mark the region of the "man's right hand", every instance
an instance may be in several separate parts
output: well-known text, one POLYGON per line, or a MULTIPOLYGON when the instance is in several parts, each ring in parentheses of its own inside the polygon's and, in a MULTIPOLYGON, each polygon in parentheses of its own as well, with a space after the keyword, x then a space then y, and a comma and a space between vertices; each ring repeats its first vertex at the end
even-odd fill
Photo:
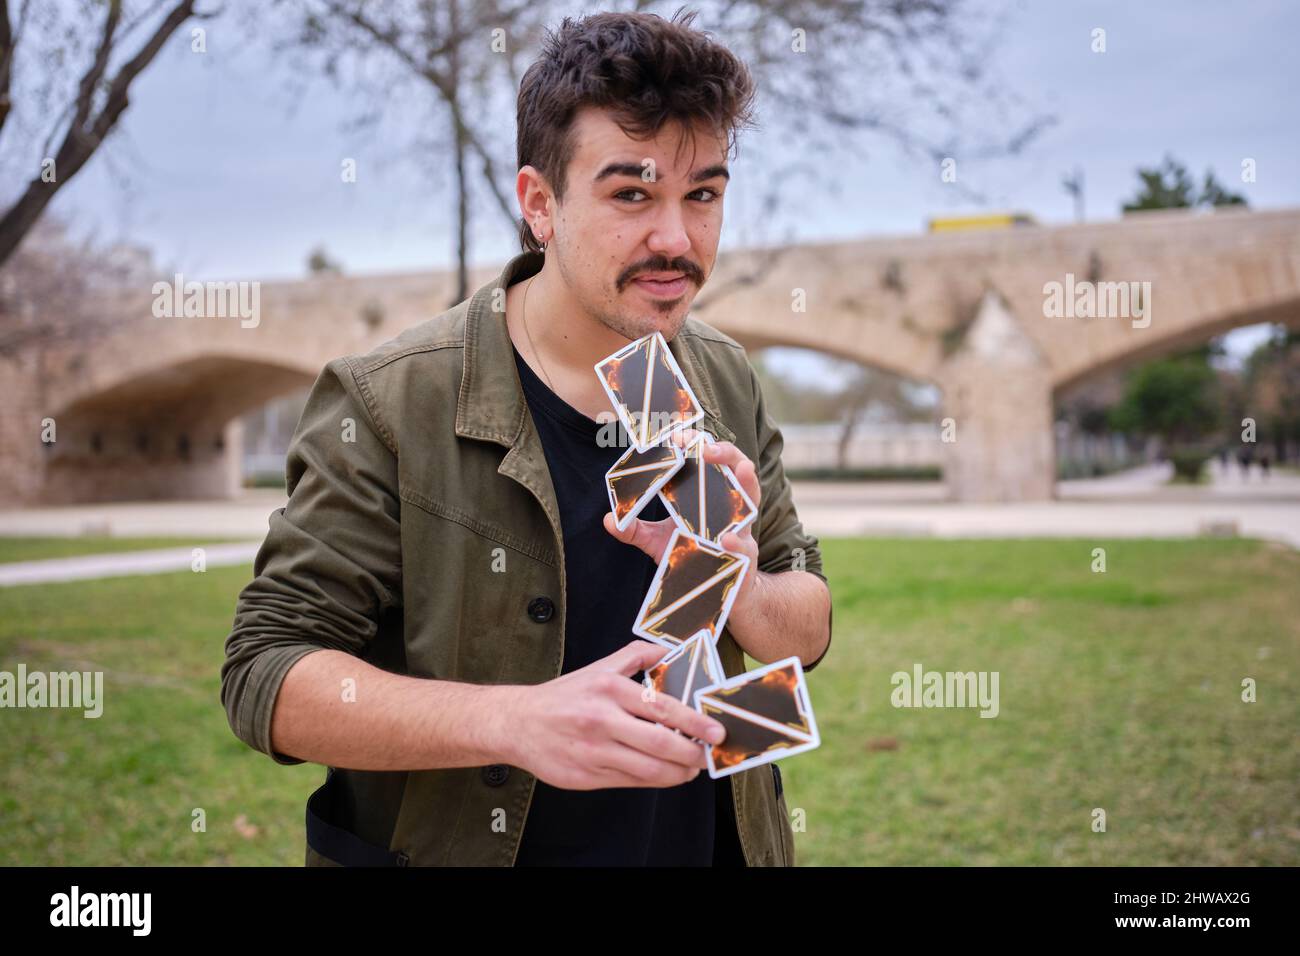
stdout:
POLYGON ((506 724, 511 728, 513 763, 548 784, 562 789, 583 790, 617 787, 672 787, 691 781, 706 764, 704 748, 691 737, 718 744, 725 735, 723 725, 666 694, 646 694, 646 688, 629 678, 657 663, 667 652, 664 647, 639 639, 601 660, 542 684, 519 687, 506 724))

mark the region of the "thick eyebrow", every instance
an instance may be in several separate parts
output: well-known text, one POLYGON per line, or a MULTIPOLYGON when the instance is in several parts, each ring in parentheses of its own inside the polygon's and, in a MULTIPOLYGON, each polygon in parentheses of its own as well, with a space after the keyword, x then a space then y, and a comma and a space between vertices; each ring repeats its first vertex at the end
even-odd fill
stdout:
MULTIPOLYGON (((597 183, 606 178, 613 176, 626 176, 641 179, 643 170, 643 165, 634 163, 616 163, 608 164, 598 172, 592 183, 597 183)), ((725 164, 717 164, 694 173, 691 177, 691 182, 696 183, 721 176, 729 180, 729 170, 725 164)))
POLYGON ((723 164, 718 164, 699 171, 691 176, 691 182, 702 182, 720 176, 729 181, 730 175, 727 166, 723 164))
POLYGON ((643 171, 642 165, 634 163, 609 163, 593 178, 593 184, 611 176, 628 176, 640 179, 643 171))

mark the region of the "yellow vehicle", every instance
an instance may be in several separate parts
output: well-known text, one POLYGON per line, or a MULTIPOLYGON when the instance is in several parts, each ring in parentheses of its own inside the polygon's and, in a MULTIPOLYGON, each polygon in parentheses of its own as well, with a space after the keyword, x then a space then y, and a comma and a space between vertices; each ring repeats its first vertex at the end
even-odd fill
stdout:
POLYGON ((1038 224, 1032 215, 1025 213, 989 213, 968 216, 932 218, 928 220, 928 231, 932 233, 937 232, 1003 228, 1034 225, 1038 224))

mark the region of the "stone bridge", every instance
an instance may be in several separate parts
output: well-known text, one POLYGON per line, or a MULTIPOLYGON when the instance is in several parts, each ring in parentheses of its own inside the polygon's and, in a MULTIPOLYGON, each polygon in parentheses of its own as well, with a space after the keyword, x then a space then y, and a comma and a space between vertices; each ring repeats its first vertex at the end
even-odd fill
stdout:
MULTIPOLYGON (((1242 325, 1276 321, 1300 328, 1300 210, 1255 211, 1147 212, 1108 223, 1013 228, 811 244, 724 254, 692 313, 755 350, 775 345, 814 349, 933 384, 941 390, 946 482, 955 500, 1050 499, 1054 489, 1053 400, 1057 392, 1100 372, 1195 345, 1242 325)), ((422 273, 260 283, 260 321, 254 326, 237 318, 155 318, 152 291, 103 304, 123 318, 105 338, 0 362, 0 383, 8 400, 0 411, 0 496, 13 503, 228 496, 239 488, 239 415, 311 382, 328 359, 366 349, 447 308, 452 292, 452 274, 422 273), (42 442, 42 421, 53 419, 56 441, 42 442)), ((497 267, 480 269, 470 279, 474 288, 496 275, 497 267)))

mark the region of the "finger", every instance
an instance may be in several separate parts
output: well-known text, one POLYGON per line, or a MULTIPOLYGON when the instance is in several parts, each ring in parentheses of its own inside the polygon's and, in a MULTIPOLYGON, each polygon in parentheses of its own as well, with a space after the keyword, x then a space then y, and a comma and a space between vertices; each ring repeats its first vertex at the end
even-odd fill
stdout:
POLYGON ((689 737, 712 743, 720 743, 725 737, 725 729, 720 722, 708 717, 667 694, 657 693, 648 701, 643 688, 631 684, 628 688, 620 689, 616 699, 626 710, 641 718, 681 731, 689 737))
POLYGON ((649 786, 662 787, 679 785, 693 779, 702 767, 688 767, 672 762, 661 760, 620 743, 615 742, 603 750, 597 759, 600 769, 628 778, 617 786, 649 786))
POLYGON ((630 526, 621 530, 617 527, 617 520, 613 512, 611 511, 605 514, 603 521, 605 527, 608 532, 618 540, 626 542, 632 527, 630 526))
POLYGON ((757 473, 756 467, 750 459, 746 458, 733 471, 745 492, 757 509, 761 501, 761 485, 757 473))
POLYGON ((670 434, 670 440, 679 447, 685 449, 696 439, 699 434, 698 430, 688 426, 670 434))
POLYGON ((723 549, 734 552, 740 552, 752 558, 757 554, 757 543, 752 534, 753 523, 752 522, 739 532, 729 532, 723 536, 720 542, 723 549))
MULTIPOLYGON (((589 665, 594 670, 610 670, 628 677, 657 663, 670 652, 663 646, 644 640, 634 640, 619 650, 589 665)), ((629 684, 629 688, 639 694, 636 684, 629 684)))
POLYGON ((705 459, 711 462, 728 464, 730 466, 738 463, 746 457, 734 443, 722 440, 704 444, 705 459))
POLYGON ((659 724, 640 719, 630 714, 624 714, 622 719, 616 720, 611 728, 611 735, 614 739, 651 757, 676 764, 684 768, 699 768, 704 766, 704 751, 701 745, 659 724))
POLYGON ((671 518, 654 522, 650 522, 635 518, 623 531, 619 531, 612 512, 607 512, 604 519, 605 529, 621 542, 636 547, 657 561, 661 559, 664 548, 674 526, 671 518))
POLYGON ((705 461, 729 467, 752 502, 757 506, 761 499, 761 487, 754 464, 737 446, 729 442, 714 442, 710 447, 705 461))
POLYGON ((607 512, 604 518, 604 526, 609 533, 622 543, 634 546, 646 552, 646 533, 642 527, 643 523, 641 519, 635 518, 622 530, 618 529, 616 520, 613 512, 607 512))

